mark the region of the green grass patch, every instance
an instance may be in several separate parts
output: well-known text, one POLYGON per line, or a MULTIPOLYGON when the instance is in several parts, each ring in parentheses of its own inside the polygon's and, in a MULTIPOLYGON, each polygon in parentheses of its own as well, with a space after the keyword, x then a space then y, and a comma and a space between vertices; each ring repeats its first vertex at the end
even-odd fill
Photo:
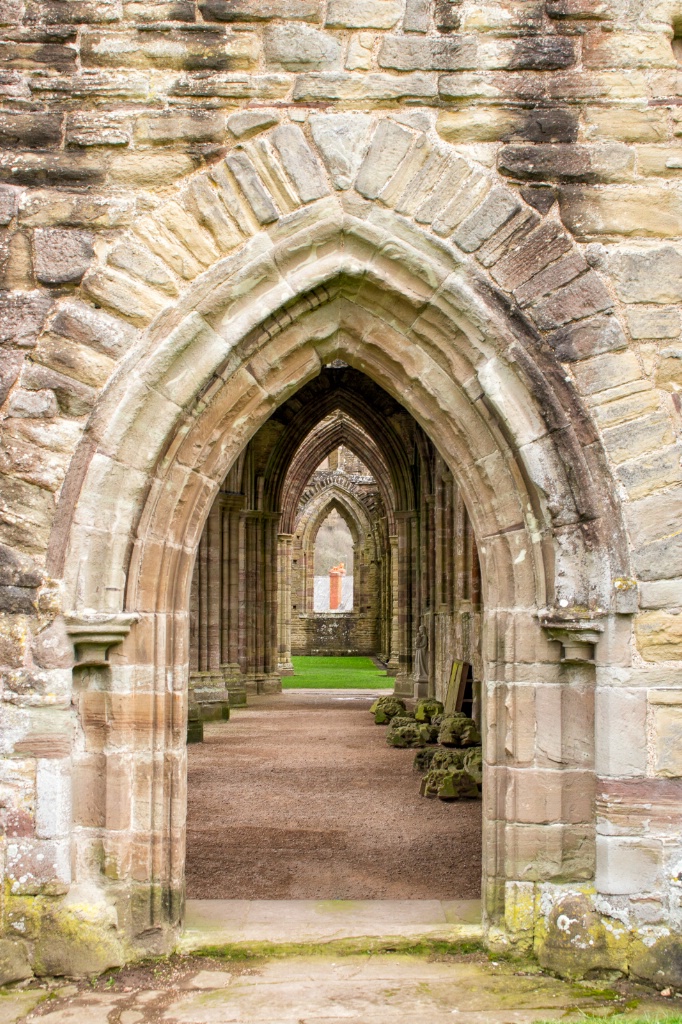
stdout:
MULTIPOLYGON (((677 1013, 667 1014, 664 1009, 658 1014, 648 1014, 644 1016, 633 1016, 616 1012, 605 1016, 603 1013, 592 1012, 583 1008, 580 1012, 580 1021, 606 1021, 610 1024, 682 1024, 682 1016, 677 1013)), ((566 1024, 566 1018, 553 1018, 544 1020, 538 1020, 534 1024, 566 1024)))
POLYGON ((263 942, 244 944, 223 944, 203 947, 192 952, 193 956, 236 962, 252 960, 274 959, 292 957, 379 955, 399 954, 420 957, 438 955, 445 956, 480 955, 483 951, 482 943, 474 940, 449 941, 424 939, 418 942, 400 937, 394 938, 357 937, 316 943, 277 943, 263 942))
POLYGON ((282 684, 284 689, 352 689, 356 688, 373 689, 380 688, 393 689, 394 680, 376 667, 370 658, 356 656, 336 657, 298 656, 292 658, 295 675, 282 677, 282 684))

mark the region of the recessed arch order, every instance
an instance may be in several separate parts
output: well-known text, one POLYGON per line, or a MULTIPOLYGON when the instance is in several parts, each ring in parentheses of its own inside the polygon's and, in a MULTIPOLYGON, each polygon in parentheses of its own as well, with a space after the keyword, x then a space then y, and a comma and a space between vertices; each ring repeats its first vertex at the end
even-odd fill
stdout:
MULTIPOLYGON (((106 843, 106 878, 139 890, 145 927, 172 931, 181 917, 183 861, 184 698, 187 675, 187 609, 194 553, 209 509, 230 466, 271 413, 335 359, 363 372, 406 408, 430 438, 459 483, 473 525, 481 560, 485 608, 484 667, 493 729, 496 681, 530 660, 556 668, 559 656, 539 621, 558 607, 601 615, 608 613, 613 577, 626 571, 622 549, 613 539, 620 527, 608 496, 608 474, 589 421, 552 355, 543 351, 533 333, 463 261, 415 230, 407 242, 400 216, 382 212, 381 225, 345 214, 337 200, 323 199, 279 225, 277 237, 260 236, 198 277, 179 303, 158 316, 139 347, 111 381, 91 419, 64 490, 50 554, 51 571, 63 578, 67 612, 84 622, 134 620, 128 636, 111 654, 112 688, 126 694, 151 733, 143 750, 130 745, 130 761, 148 765, 148 810, 136 819, 138 856, 133 866, 114 841, 106 843)), ((483 806, 487 819, 504 827, 488 831, 485 876, 492 915, 501 880, 520 877, 512 850, 518 833, 513 802, 501 809, 492 781, 483 806)), ((497 766, 496 746, 490 743, 491 771, 497 766)))

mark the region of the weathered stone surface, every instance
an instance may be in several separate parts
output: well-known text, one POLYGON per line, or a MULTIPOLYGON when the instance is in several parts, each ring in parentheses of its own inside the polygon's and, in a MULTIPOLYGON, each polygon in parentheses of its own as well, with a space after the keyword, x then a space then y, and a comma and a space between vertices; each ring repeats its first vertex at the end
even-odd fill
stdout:
POLYGON ((12 342, 21 347, 32 348, 53 303, 52 296, 43 291, 33 291, 21 293, 0 292, 0 343, 12 342))
POLYGON ((140 116, 135 119, 134 134, 137 142, 145 144, 156 144, 181 143, 185 141, 191 143, 222 142, 225 136, 225 115, 218 111, 206 111, 198 109, 188 113, 177 111, 162 112, 158 114, 140 116))
POLYGON ((58 414, 59 408, 55 394, 51 390, 29 391, 22 389, 15 389, 10 398, 8 410, 10 416, 33 418, 51 418, 58 414))
POLYGON ((321 5, 318 0, 206 0, 198 5, 205 21, 232 22, 251 22, 275 19, 298 20, 312 22, 318 22, 321 18, 321 5))
POLYGON ((32 977, 33 973, 29 960, 29 950, 27 944, 21 940, 0 939, 0 985, 5 985, 32 977))
POLYGON ((502 188, 494 190, 488 195, 475 212, 464 220, 453 234, 453 241, 466 252, 474 252, 520 210, 521 204, 514 194, 502 188))
POLYGON ((94 252, 92 236, 87 232, 56 228, 39 228, 34 231, 33 242, 33 264, 36 277, 41 283, 48 285, 70 284, 80 282, 93 260, 94 252))
POLYGON ((281 118, 275 109, 261 109, 259 110, 247 110, 230 115, 227 119, 227 126, 230 132, 237 138, 248 138, 278 123, 281 118))
POLYGON ((592 147, 560 144, 544 144, 532 146, 509 146, 502 149, 498 158, 498 166, 501 173, 523 180, 595 183, 628 180, 634 176, 634 155, 628 147, 613 143, 609 145, 592 147))
POLYGON ((228 71, 253 68, 256 64, 258 51, 256 38, 253 33, 232 31, 207 25, 204 31, 194 32, 178 28, 168 32, 155 31, 155 26, 149 26, 150 31, 115 32, 94 30, 84 31, 81 44, 81 58, 84 67, 145 68, 154 67, 163 69, 228 71))
POLYGON ((355 185, 358 192, 369 199, 377 197, 385 185, 395 172, 406 155, 413 141, 413 134, 392 121, 381 121, 374 134, 369 149, 360 169, 355 185))
POLYGON ((340 62, 341 52, 341 44, 339 40, 323 32, 304 25, 272 25, 264 32, 264 50, 267 64, 278 69, 292 71, 329 70, 340 62))
POLYGON ((322 157, 335 188, 345 190, 351 187, 359 169, 366 149, 371 120, 369 116, 361 114, 344 114, 328 115, 311 116, 310 121, 313 138, 322 157))
POLYGON ((572 362, 607 352, 625 349, 628 345, 617 317, 611 316, 599 316, 558 330, 550 336, 549 342, 560 360, 572 362))
POLYGON ((635 309, 628 310, 627 315, 628 327, 632 338, 636 340, 677 338, 680 334, 680 312, 676 309, 652 310, 635 309))
POLYGON ((414 98, 428 99, 436 97, 438 92, 437 80, 435 74, 425 73, 416 73, 397 76, 393 74, 377 73, 360 76, 344 73, 301 74, 296 80, 293 97, 295 101, 353 100, 363 104, 381 101, 414 98))
POLYGON ((403 71, 428 70, 453 71, 476 68, 476 46, 472 39, 449 36, 432 38, 424 38, 400 36, 386 36, 382 43, 378 60, 380 67, 403 71))
POLYGON ((278 212, 270 196, 259 179, 253 166, 246 154, 241 151, 234 151, 226 158, 226 162, 252 208, 255 215, 260 224, 266 224, 271 223, 278 219, 278 212))
MULTIPOLYGON (((638 614, 636 621, 636 635, 637 647, 644 659, 650 662, 663 662, 679 660, 682 649, 682 615, 659 611, 652 611, 638 614)), ((677 708, 673 717, 676 722, 680 714, 680 708, 677 708)), ((666 719, 666 728, 673 728, 673 724, 666 719)), ((660 770, 658 774, 667 774, 660 770)))
POLYGON ((571 321, 580 319, 610 309, 614 303, 602 280, 592 271, 588 271, 572 283, 560 289, 553 295, 538 302, 530 313, 540 329, 551 330, 571 321))
POLYGON ((345 0, 329 0, 326 23, 329 27, 352 28, 366 28, 389 29, 395 26, 403 12, 403 5, 399 0, 345 0))
POLYGON ((301 129, 296 126, 288 125, 277 128, 272 134, 272 140, 281 157, 285 169, 303 202, 310 202, 328 195, 330 190, 317 158, 309 146, 301 129))
POLYGON ((438 741, 442 746, 467 747, 480 745, 481 738, 474 721, 461 714, 444 718, 440 726, 438 741))
POLYGON ((655 238, 678 237, 682 232, 682 198, 675 192, 658 185, 650 185, 632 192, 614 185, 594 190, 564 187, 559 190, 559 197, 562 219, 567 228, 579 238, 597 238, 601 236, 655 238))
POLYGON ((51 333, 61 336, 91 347, 105 355, 116 358, 124 353, 132 344, 136 335, 135 329, 100 310, 96 310, 82 302, 74 301, 62 302, 50 326, 51 333))
POLYGON ((620 298, 626 302, 674 303, 682 301, 682 253, 672 246, 667 246, 659 249, 643 251, 618 252, 610 259, 610 266, 620 298))

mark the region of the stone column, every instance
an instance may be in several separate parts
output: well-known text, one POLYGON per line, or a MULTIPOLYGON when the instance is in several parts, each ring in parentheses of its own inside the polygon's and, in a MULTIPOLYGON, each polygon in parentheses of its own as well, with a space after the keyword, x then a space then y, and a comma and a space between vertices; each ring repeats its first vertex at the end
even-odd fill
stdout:
POLYGON ((199 601, 200 671, 192 674, 191 685, 203 720, 220 720, 229 716, 229 697, 226 690, 221 665, 222 585, 223 538, 222 533, 222 506, 217 499, 210 511, 199 548, 199 601))
POLYGON ((244 502, 243 495, 231 494, 221 494, 219 498, 222 508, 222 576, 221 601, 222 611, 220 648, 220 666, 229 696, 230 704, 234 706, 246 703, 246 691, 240 670, 239 653, 240 581, 240 562, 242 555, 240 540, 240 515, 244 502))
POLYGON ((396 511, 398 562, 398 662, 399 666, 395 686, 395 693, 413 696, 412 667, 412 654, 415 602, 415 581, 417 577, 417 567, 418 551, 416 523, 417 515, 415 511, 396 511))
POLYGON ((278 534, 278 658, 277 669, 283 675, 293 675, 293 666, 291 660, 291 627, 292 605, 292 566, 293 534, 278 534))
POLYGON ((258 684, 258 693, 281 692, 281 678, 277 668, 278 662, 278 530, 281 513, 275 513, 261 513, 262 545, 262 590, 260 631, 263 639, 262 652, 262 678, 258 684))
POLYGON ((387 596, 389 600, 388 613, 388 650, 389 658, 386 669, 388 675, 397 676, 400 666, 399 658, 400 646, 399 607, 399 571, 398 536, 389 536, 389 555, 387 596))

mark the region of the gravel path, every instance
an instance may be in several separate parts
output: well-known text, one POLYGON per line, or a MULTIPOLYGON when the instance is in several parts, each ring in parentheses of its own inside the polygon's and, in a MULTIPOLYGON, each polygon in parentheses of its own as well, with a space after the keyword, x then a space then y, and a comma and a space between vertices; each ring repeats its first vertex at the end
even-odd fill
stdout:
POLYGON ((448 804, 419 797, 419 775, 412 770, 414 751, 389 748, 385 742, 385 728, 376 726, 367 711, 374 697, 327 690, 326 694, 292 691, 272 697, 254 698, 248 708, 234 711, 230 722, 205 725, 205 743, 188 746, 187 897, 200 899, 474 899, 480 896, 481 846, 481 806, 479 801, 448 804))

